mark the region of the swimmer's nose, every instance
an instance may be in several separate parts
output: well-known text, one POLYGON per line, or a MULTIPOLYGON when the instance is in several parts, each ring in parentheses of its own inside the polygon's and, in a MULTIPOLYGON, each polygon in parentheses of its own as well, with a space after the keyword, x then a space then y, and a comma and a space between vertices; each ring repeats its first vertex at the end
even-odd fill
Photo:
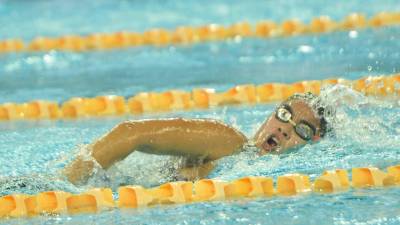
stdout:
POLYGON ((279 127, 278 130, 278 132, 283 139, 289 140, 290 138, 290 133, 288 128, 283 127, 279 127))

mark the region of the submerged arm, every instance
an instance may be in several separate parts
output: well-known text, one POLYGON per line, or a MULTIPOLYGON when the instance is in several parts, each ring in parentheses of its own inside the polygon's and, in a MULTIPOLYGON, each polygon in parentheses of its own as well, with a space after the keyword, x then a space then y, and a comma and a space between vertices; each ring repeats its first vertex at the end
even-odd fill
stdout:
MULTIPOLYGON (((187 156, 193 158, 200 158, 208 160, 214 160, 233 153, 242 147, 246 141, 246 137, 235 129, 219 122, 210 120, 203 120, 167 119, 161 120, 126 121, 120 124, 115 127, 108 133, 90 145, 90 156, 99 163, 102 168, 107 169, 116 162, 122 160, 135 150, 154 154, 187 156)), ((79 157, 67 167, 65 172, 69 180, 73 183, 78 183, 87 179, 92 172, 94 165, 94 161, 88 161, 79 157)))
POLYGON ((185 180, 192 181, 206 177, 214 168, 215 166, 215 161, 211 161, 196 165, 187 165, 182 168, 178 169, 178 178, 181 180, 185 180))

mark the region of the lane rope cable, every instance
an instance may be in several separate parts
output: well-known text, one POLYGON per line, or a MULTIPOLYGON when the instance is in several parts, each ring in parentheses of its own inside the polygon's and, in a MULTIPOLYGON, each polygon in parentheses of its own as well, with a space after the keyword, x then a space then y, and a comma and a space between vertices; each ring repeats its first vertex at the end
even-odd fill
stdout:
POLYGON ((188 45, 203 42, 218 41, 236 38, 272 38, 327 33, 339 31, 358 30, 368 28, 375 28, 387 26, 398 26, 400 23, 400 12, 380 12, 368 18, 363 13, 353 13, 348 15, 341 21, 335 21, 327 16, 323 16, 312 18, 310 23, 306 24, 297 19, 289 19, 279 23, 270 20, 260 21, 254 24, 245 21, 226 26, 215 24, 211 24, 197 27, 193 26, 182 26, 178 27, 174 30, 169 30, 162 28, 158 28, 150 29, 142 33, 126 31, 122 31, 113 33, 93 33, 85 36, 73 34, 59 37, 37 37, 27 43, 20 38, 4 40, 0 41, 0 53, 49 51, 53 50, 66 51, 81 51, 102 50, 143 46, 149 46, 188 45))
POLYGON ((346 169, 327 170, 312 182, 308 175, 295 173, 278 176, 274 186, 274 179, 270 177, 249 176, 237 179, 230 182, 214 179, 202 179, 194 182, 182 181, 166 183, 157 187, 147 188, 136 185, 121 186, 118 190, 118 196, 114 197, 111 188, 94 188, 82 193, 74 194, 62 191, 46 191, 35 195, 15 194, 0 197, 0 218, 10 218, 43 215, 90 213, 94 213, 115 208, 138 208, 166 204, 181 204, 210 201, 219 201, 246 198, 263 198, 277 196, 290 196, 314 192, 325 194, 347 191, 351 188, 357 189, 362 188, 379 188, 393 186, 398 187, 400 183, 400 165, 387 167, 387 173, 375 167, 352 168, 351 172, 352 178, 351 183, 346 169))
POLYGON ((74 97, 64 102, 60 103, 44 100, 34 100, 29 102, 21 103, 8 102, 0 104, 0 121, 56 119, 70 119, 109 116, 121 116, 129 114, 138 115, 142 114, 180 110, 189 110, 204 109, 229 105, 252 104, 265 104, 284 100, 295 93, 299 93, 310 92, 319 96, 322 87, 339 84, 347 86, 366 95, 382 97, 389 96, 398 96, 400 93, 400 74, 390 74, 392 75, 372 76, 364 77, 354 81, 338 78, 322 80, 317 80, 301 81, 289 84, 279 83, 267 83, 258 85, 248 84, 239 85, 222 92, 217 92, 213 89, 209 88, 195 88, 189 92, 180 90, 170 90, 163 92, 141 92, 129 98, 114 95, 98 96, 90 98, 82 97, 74 97))

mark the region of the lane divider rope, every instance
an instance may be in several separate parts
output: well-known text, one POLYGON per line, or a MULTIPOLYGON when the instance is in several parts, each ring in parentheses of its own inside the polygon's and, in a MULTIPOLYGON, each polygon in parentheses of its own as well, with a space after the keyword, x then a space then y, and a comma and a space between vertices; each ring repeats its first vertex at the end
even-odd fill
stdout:
POLYGON ((347 86, 367 95, 380 96, 391 96, 400 94, 400 74, 394 74, 383 76, 371 76, 352 81, 344 79, 333 79, 302 81, 290 84, 276 83, 268 83, 259 85, 247 84, 235 86, 224 92, 217 92, 213 89, 205 88, 196 88, 189 92, 178 90, 171 90, 160 93, 156 92, 142 92, 126 99, 122 96, 109 95, 90 98, 80 97, 74 97, 62 103, 44 100, 36 100, 24 103, 17 103, 9 102, 0 104, 0 121, 9 121, 27 119, 35 120, 46 119, 70 119, 87 117, 118 116, 129 114, 135 115, 158 112, 165 112, 177 110, 189 110, 202 109, 235 104, 258 104, 275 102, 284 100, 295 93, 300 93, 309 92, 319 95, 321 88, 326 86, 339 84, 347 86))
POLYGON ((325 194, 347 191, 351 187, 356 189, 361 188, 400 186, 400 165, 387 167, 387 173, 375 167, 355 168, 351 169, 352 181, 350 182, 347 170, 343 169, 330 170, 326 171, 312 182, 308 175, 295 173, 278 176, 275 185, 272 177, 256 177, 252 176, 240 178, 230 182, 214 179, 204 179, 193 182, 183 181, 166 183, 156 187, 147 189, 141 186, 135 185, 123 186, 118 189, 118 196, 114 197, 111 188, 95 188, 83 193, 75 194, 62 191, 47 191, 35 195, 15 194, 0 197, 0 218, 27 217, 27 216, 63 214, 94 213, 115 208, 136 208, 167 204, 180 204, 210 201, 219 201, 244 198, 257 198, 279 196, 291 196, 313 192, 325 194))
POLYGON ((354 30, 368 28, 374 28, 386 26, 396 26, 400 24, 400 12, 380 12, 369 18, 360 13, 353 13, 348 15, 341 21, 335 21, 326 16, 314 17, 308 25, 296 19, 292 19, 286 20, 279 24, 273 21, 260 21, 254 25, 247 22, 240 22, 227 26, 211 24, 198 27, 190 26, 184 26, 178 27, 174 30, 169 30, 161 28, 150 29, 142 33, 124 31, 113 33, 94 33, 86 36, 74 35, 69 35, 58 37, 37 37, 27 44, 21 39, 12 39, 0 41, 0 53, 48 51, 52 50, 71 51, 79 51, 102 50, 121 48, 127 48, 141 46, 161 46, 181 44, 185 45, 208 41, 219 41, 237 37, 246 38, 252 37, 267 38, 284 37, 300 35, 328 33, 338 31, 354 30))

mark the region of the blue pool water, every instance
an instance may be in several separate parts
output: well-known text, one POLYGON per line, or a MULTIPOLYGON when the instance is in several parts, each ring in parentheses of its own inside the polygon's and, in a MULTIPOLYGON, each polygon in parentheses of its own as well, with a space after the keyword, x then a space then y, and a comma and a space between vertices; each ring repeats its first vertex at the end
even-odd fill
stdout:
MULTIPOLYGON (((362 76, 397 73, 400 68, 399 27, 358 31, 356 36, 345 32, 314 36, 307 36, 277 39, 252 39, 207 43, 186 47, 142 48, 79 53, 55 52, 27 53, 0 55, 0 102, 23 102, 35 99, 63 101, 73 96, 93 96, 107 94, 115 94, 127 97, 141 91, 159 91, 171 89, 190 90, 195 87, 210 87, 222 90, 242 83, 289 82, 308 79, 322 79, 338 76, 349 79, 356 79, 362 76)), ((327 3, 323 1, 304 2, 292 1, 271 2, 267 1, 222 1, 218 2, 174 1, 119 2, 95 1, 0 1, 0 39, 19 37, 27 41, 39 35, 55 36, 126 30, 141 31, 155 27, 173 28, 179 25, 197 25, 209 23, 229 24, 245 20, 253 23, 264 18, 279 21, 294 17, 307 21, 313 17, 326 14, 337 20, 354 11, 372 15, 382 10, 400 11, 399 1, 362 1, 327 3)), ((203 111, 179 112, 150 115, 55 121, 17 121, 0 123, 0 169, 1 195, 18 192, 33 193, 52 189, 81 192, 91 187, 109 186, 114 188, 121 184, 128 183, 152 186, 167 181, 170 175, 162 169, 175 165, 178 159, 171 157, 152 156, 136 152, 106 172, 101 170, 86 186, 76 187, 64 181, 60 171, 83 147, 123 120, 131 119, 177 117, 218 119, 234 126, 250 137, 274 108, 275 104, 266 105, 227 107, 203 111), (14 178, 23 176, 31 181, 27 187, 20 187, 14 178)), ((91 223, 114 224, 324 224, 400 224, 399 188, 356 190, 330 195, 310 194, 287 198, 283 197, 156 207, 138 210, 113 210, 97 214, 70 216, 43 216, 30 219, 13 219, 0 222, 6 224, 74 224, 91 223)), ((248 175, 277 176, 287 173, 300 172, 315 178, 326 169, 374 166, 382 168, 399 163, 400 143, 399 100, 367 98, 343 87, 332 87, 322 93, 331 93, 327 101, 338 106, 334 135, 290 154, 256 157, 251 150, 222 159, 209 177, 230 180, 248 175)))

